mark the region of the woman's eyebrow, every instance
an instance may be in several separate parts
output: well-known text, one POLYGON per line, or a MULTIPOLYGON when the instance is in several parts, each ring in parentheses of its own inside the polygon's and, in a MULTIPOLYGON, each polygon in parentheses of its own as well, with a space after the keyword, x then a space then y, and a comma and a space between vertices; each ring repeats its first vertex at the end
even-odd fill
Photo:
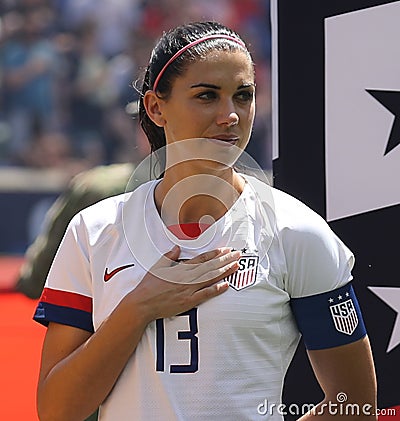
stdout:
POLYGON ((245 83, 238 87, 238 90, 251 87, 255 87, 257 85, 254 83, 245 83))
POLYGON ((221 87, 220 87, 212 84, 204 83, 197 83, 199 84, 192 85, 191 88, 195 88, 202 87, 216 89, 221 89, 221 87))
MULTIPOLYGON (((216 85, 205 83, 199 83, 197 84, 191 85, 191 88, 195 88, 202 87, 216 89, 220 89, 222 88, 216 85)), ((241 85, 237 88, 238 90, 251 87, 255 87, 255 83, 246 83, 241 85)))

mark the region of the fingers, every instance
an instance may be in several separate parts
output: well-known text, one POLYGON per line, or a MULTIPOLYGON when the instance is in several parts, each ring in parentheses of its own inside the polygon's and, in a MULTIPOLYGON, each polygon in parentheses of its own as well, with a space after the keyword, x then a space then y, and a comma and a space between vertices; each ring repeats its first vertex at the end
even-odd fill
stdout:
POLYGON ((164 258, 165 257, 171 260, 175 260, 179 257, 180 253, 180 248, 178 245, 174 245, 174 247, 168 252, 164 254, 164 258))
MULTIPOLYGON (((225 255, 231 251, 231 248, 227 247, 223 247, 210 251, 205 252, 195 257, 184 262, 186 264, 195 264, 204 263, 213 259, 219 256, 225 255)), ((154 264, 153 269, 164 267, 168 267, 174 264, 172 263, 178 260, 180 253, 180 247, 176 244, 171 250, 166 253, 154 264)))
POLYGON ((197 289, 191 294, 189 307, 191 308, 197 306, 202 303, 212 298, 222 294, 229 289, 229 282, 226 280, 220 281, 229 276, 235 272, 239 267, 238 261, 234 261, 225 267, 225 270, 221 270, 218 276, 208 281, 202 283, 198 283, 195 285, 197 289))
POLYGON ((224 282, 219 282, 212 285, 208 287, 201 289, 194 293, 192 297, 196 302, 197 303, 193 306, 196 306, 204 302, 225 292, 229 289, 229 283, 226 281, 222 281, 224 282))
POLYGON ((200 304, 227 291, 229 288, 229 281, 225 280, 221 282, 220 281, 225 278, 236 272, 239 267, 238 261, 235 261, 221 269, 219 275, 213 279, 204 283, 198 283, 199 289, 193 293, 192 298, 194 302, 193 307, 200 304), (206 284, 206 286, 203 285, 206 284))
POLYGON ((166 253, 156 262, 152 268, 152 269, 156 269, 164 267, 168 267, 171 266, 172 261, 177 261, 179 257, 180 253, 180 247, 176 244, 171 250, 166 253))
POLYGON ((238 261, 241 256, 240 251, 231 251, 231 248, 225 247, 206 252, 190 260, 190 264, 185 263, 177 264, 180 253, 180 248, 176 246, 161 257, 152 268, 150 272, 162 280, 169 282, 185 284, 200 284, 197 289, 203 288, 219 281, 234 272, 238 269, 238 261))
POLYGON ((237 270, 238 266, 238 259, 242 256, 240 251, 227 252, 229 253, 221 254, 206 263, 193 266, 187 273, 187 277, 197 283, 209 281, 215 282, 232 273, 237 270))

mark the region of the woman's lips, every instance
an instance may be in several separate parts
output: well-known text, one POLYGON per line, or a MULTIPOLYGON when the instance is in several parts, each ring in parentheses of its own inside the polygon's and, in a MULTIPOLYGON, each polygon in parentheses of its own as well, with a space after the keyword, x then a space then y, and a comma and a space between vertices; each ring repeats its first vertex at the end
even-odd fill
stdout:
POLYGON ((214 137, 210 137, 209 139, 216 142, 216 143, 226 145, 224 146, 231 145, 235 145, 238 143, 239 139, 238 137, 217 136, 212 136, 214 137))

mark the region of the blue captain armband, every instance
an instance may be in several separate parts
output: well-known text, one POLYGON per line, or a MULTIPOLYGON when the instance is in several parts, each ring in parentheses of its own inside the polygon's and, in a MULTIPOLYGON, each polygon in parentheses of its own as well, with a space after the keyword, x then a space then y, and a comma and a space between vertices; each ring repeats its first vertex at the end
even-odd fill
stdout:
POLYGON ((291 299, 291 305, 299 330, 303 336, 304 341, 307 349, 311 350, 324 349, 344 345, 357 341, 366 335, 366 331, 358 302, 350 282, 344 286, 335 290, 315 295, 291 299))

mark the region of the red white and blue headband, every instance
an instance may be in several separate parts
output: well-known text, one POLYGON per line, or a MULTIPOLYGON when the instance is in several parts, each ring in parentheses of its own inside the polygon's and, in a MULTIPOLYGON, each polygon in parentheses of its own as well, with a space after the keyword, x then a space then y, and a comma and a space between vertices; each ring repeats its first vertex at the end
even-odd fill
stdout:
POLYGON ((159 82, 162 76, 170 64, 186 51, 190 48, 202 42, 212 39, 226 39, 234 42, 238 44, 244 48, 246 48, 245 43, 241 40, 235 37, 229 35, 219 34, 213 34, 198 39, 191 42, 183 47, 174 54, 167 62, 163 67, 159 73, 153 85, 153 91, 156 91, 159 82))

